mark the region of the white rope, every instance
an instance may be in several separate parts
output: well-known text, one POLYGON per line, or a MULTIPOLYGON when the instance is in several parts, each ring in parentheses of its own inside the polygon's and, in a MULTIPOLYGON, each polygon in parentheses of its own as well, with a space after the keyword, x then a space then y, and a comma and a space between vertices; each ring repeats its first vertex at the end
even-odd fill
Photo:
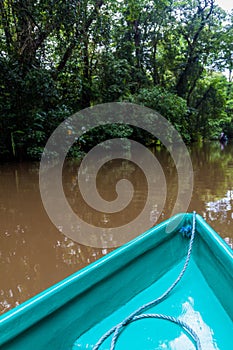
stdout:
POLYGON ((193 243, 195 235, 196 221, 196 212, 193 212, 192 232, 190 241, 188 251, 184 265, 178 277, 172 284, 160 297, 145 304, 140 307, 121 322, 117 325, 113 327, 103 335, 95 345, 93 350, 98 350, 104 341, 113 333, 110 350, 114 350, 118 338, 120 334, 124 327, 125 327, 132 322, 146 318, 157 318, 166 320, 177 324, 188 331, 192 337, 195 343, 197 350, 201 350, 201 344, 199 339, 197 335, 194 331, 189 325, 178 319, 171 316, 159 314, 142 314, 142 310, 143 311, 156 305, 162 302, 171 292, 176 286, 179 282, 183 276, 188 266, 190 260, 193 243))

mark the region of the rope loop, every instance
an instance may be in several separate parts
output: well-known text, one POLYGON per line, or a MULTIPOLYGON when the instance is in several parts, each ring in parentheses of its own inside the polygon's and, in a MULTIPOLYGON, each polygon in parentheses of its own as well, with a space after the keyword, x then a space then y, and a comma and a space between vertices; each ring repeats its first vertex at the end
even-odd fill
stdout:
POLYGON ((113 334, 111 342, 110 350, 114 350, 119 336, 122 331, 126 327, 131 323, 141 319, 150 318, 156 318, 166 320, 177 324, 190 334, 195 344, 197 350, 201 350, 201 345, 200 340, 198 336, 194 330, 186 323, 182 321, 177 318, 167 315, 159 314, 147 314, 141 313, 144 311, 160 303, 167 298, 170 293, 176 286, 182 278, 184 274, 187 269, 190 259, 195 235, 196 223, 196 213, 194 210, 193 214, 192 225, 188 225, 180 230, 184 237, 190 238, 189 246, 185 262, 182 269, 180 273, 176 279, 166 291, 159 297, 143 305, 136 310, 127 317, 121 322, 112 328, 104 334, 94 346, 93 350, 99 350, 100 347, 107 338, 113 334))

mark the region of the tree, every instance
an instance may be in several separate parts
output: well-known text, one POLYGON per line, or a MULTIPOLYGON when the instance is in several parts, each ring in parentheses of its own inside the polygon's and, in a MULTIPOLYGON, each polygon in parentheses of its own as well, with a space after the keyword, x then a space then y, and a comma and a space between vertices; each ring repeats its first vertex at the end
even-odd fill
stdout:
POLYGON ((73 76, 72 71, 75 67, 75 63, 69 67, 69 75, 66 70, 76 50, 82 50, 82 54, 78 62, 81 73, 79 73, 80 90, 80 105, 88 106, 90 102, 87 91, 87 86, 89 82, 89 74, 88 32, 99 17, 99 12, 103 4, 102 0, 90 0, 80 2, 74 1, 64 2, 60 0, 52 0, 36 2, 32 0, 0 0, 0 11, 1 15, 0 30, 1 49, 0 53, 1 105, 1 130, 4 136, 0 147, 9 150, 14 154, 23 155, 33 139, 30 134, 35 132, 40 136, 38 142, 45 142, 46 138, 45 130, 48 123, 43 117, 38 124, 38 115, 54 110, 59 112, 62 107, 61 99, 66 89, 62 87, 65 73, 66 82, 70 77, 77 76, 77 68, 73 76))
POLYGON ((211 47, 214 34, 212 30, 213 26, 214 0, 205 0, 207 1, 198 0, 196 1, 177 2, 178 4, 175 10, 179 18, 177 32, 182 37, 183 51, 184 58, 178 68, 179 73, 177 78, 176 89, 178 95, 185 98, 189 99, 192 92, 198 80, 203 72, 211 47))
POLYGON ((158 103, 158 96, 165 96, 167 105, 160 104, 161 112, 165 113, 187 140, 193 139, 198 118, 202 120, 199 132, 204 136, 210 122, 215 131, 219 130, 219 119, 222 123, 230 121, 232 93, 232 16, 228 16, 211 0, 131 0, 126 2, 111 0, 46 0, 42 1, 28 0, 0 0, 0 111, 0 151, 4 156, 27 157, 39 157, 45 143, 52 131, 66 116, 83 108, 99 103, 140 98, 140 103, 148 104, 148 95, 152 100, 150 104, 158 103), (216 77, 211 80, 206 79, 209 71, 225 71, 229 71, 229 81, 216 82, 216 77), (187 115, 179 115, 173 105, 174 113, 167 110, 172 108, 171 101, 185 102, 187 115), (204 107, 206 103, 209 107, 210 113, 204 107), (226 85, 228 90, 225 98, 226 85), (210 114, 215 113, 215 118, 210 114))

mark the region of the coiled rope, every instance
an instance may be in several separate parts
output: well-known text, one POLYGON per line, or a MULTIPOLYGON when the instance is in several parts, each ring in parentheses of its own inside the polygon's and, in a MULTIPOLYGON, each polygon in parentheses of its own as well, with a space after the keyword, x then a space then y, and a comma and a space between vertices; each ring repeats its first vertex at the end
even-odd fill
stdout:
MULTIPOLYGON (((201 345, 200 340, 195 331, 186 323, 177 318, 168 315, 158 314, 142 314, 142 312, 162 302, 171 292, 176 286, 182 278, 188 266, 190 260, 193 243, 195 235, 196 221, 196 212, 193 212, 193 217, 191 231, 191 235, 189 246, 187 254, 184 265, 178 277, 172 284, 160 297, 145 304, 140 307, 132 313, 121 322, 113 327, 103 335, 95 345, 93 350, 98 350, 103 343, 109 336, 113 334, 111 342, 110 350, 114 350, 119 336, 123 329, 125 327, 131 323, 142 319, 149 318, 154 318, 166 320, 177 324, 189 333, 195 343, 196 349, 201 350, 201 345)), ((190 237, 188 233, 190 231, 186 229, 182 229, 179 231, 188 237, 190 237)))

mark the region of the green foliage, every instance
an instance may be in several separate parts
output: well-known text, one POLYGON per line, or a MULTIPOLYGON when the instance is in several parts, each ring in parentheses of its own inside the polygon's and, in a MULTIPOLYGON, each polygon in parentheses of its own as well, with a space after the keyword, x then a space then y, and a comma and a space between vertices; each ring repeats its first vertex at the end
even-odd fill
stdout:
POLYGON ((98 70, 93 78, 92 87, 95 103, 104 103, 108 102, 117 101, 123 96, 129 94, 132 79, 130 74, 132 69, 126 59, 118 59, 111 53, 103 53, 100 59, 98 70))
POLYGON ((100 143, 105 141, 109 139, 120 138, 130 138, 132 135, 134 130, 131 126, 118 123, 120 124, 112 124, 102 125, 94 128, 90 131, 86 132, 81 136, 79 140, 79 144, 81 151, 87 152, 93 147, 100 143))
POLYGON ((197 87, 194 91, 191 101, 192 105, 195 106, 196 112, 193 122, 195 126, 196 132, 206 139, 215 138, 219 136, 223 122, 228 119, 226 108, 227 102, 227 92, 228 84, 226 78, 220 74, 214 73, 209 72, 209 75, 206 75, 204 79, 200 80, 197 84, 197 87))
MULTIPOLYGON (((83 108, 100 103, 129 100, 140 103, 157 110, 170 121, 188 142, 200 138, 216 137, 223 127, 232 136, 231 126, 233 93, 232 95, 232 51, 233 35, 232 16, 228 15, 210 0, 170 0, 141 0, 119 1, 107 0, 65 1, 59 0, 31 1, 5 0, 0 3, 0 159, 23 159, 28 158, 39 159, 43 148, 50 134, 69 115, 83 108), (222 74, 213 72, 224 72, 227 68, 228 80, 222 74)), ((138 130, 112 126, 96 130, 86 135, 70 151, 71 156, 79 157, 89 148, 104 139, 118 135, 129 137, 151 143, 151 137, 138 130)))
POLYGON ((142 89, 138 94, 131 97, 131 101, 135 103, 141 104, 154 110, 161 114, 165 118, 172 123, 174 127, 178 130, 186 141, 190 141, 188 130, 188 118, 187 120, 188 113, 188 109, 186 101, 182 98, 173 93, 168 91, 163 88, 157 86, 149 89, 142 89))
POLYGON ((226 134, 227 134, 228 138, 229 138, 233 139, 233 119, 230 119, 232 120, 222 122, 221 127, 222 131, 226 134))

